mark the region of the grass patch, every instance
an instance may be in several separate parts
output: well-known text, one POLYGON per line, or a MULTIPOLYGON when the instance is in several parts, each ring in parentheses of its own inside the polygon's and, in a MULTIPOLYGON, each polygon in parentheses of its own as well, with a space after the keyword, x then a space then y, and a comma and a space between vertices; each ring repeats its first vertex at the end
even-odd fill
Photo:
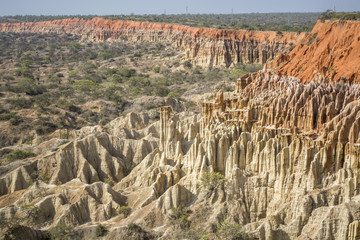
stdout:
POLYGON ((6 158, 8 162, 12 162, 16 160, 25 159, 27 158, 36 156, 36 154, 30 151, 23 150, 17 149, 18 150, 13 150, 13 151, 5 155, 5 159, 6 158))

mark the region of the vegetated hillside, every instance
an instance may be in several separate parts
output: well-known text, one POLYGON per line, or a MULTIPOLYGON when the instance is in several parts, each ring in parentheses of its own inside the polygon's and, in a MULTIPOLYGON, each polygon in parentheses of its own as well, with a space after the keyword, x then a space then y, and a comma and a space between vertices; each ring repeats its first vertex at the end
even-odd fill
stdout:
MULTIPOLYGON (((247 74, 238 79, 234 91, 226 92, 219 90, 215 96, 205 95, 196 97, 202 100, 201 112, 182 110, 178 102, 168 98, 159 111, 159 121, 152 121, 150 115, 139 110, 112 120, 105 126, 86 126, 71 132, 72 136, 53 136, 48 140, 29 145, 18 145, 3 157, 0 169, 0 230, 4 238, 33 239, 96 239, 328 239, 355 240, 360 237, 360 96, 359 85, 355 83, 321 82, 315 81, 305 82, 293 76, 279 75, 269 65, 257 73, 247 74)), ((185 60, 181 66, 174 68, 174 72, 184 70, 184 76, 206 76, 213 71, 190 67, 191 63, 185 60)), ((195 99, 193 91, 205 90, 200 87, 208 81, 206 77, 198 85, 190 85, 191 90, 184 93, 191 99, 195 99)), ((145 54, 135 62, 144 66, 156 60, 145 54)), ((170 61, 166 58, 160 68, 152 67, 152 73, 157 74, 170 61)), ((327 22, 319 26, 319 31, 330 26, 341 32, 333 23, 327 22)), ((346 43, 346 34, 340 34, 334 41, 346 43)), ((358 22, 347 22, 341 27, 352 29, 358 22)), ((358 58, 348 58, 348 65, 354 65, 358 58)), ((311 59, 312 50, 299 56, 311 59)), ((132 93, 132 88, 125 85, 126 93, 132 93)), ((227 73, 229 69, 216 71, 227 73)))
POLYGON ((198 28, 173 24, 127 21, 119 20, 112 20, 101 18, 94 18, 90 20, 76 18, 74 19, 64 19, 44 22, 20 23, 0 23, 0 31, 7 32, 29 32, 67 34, 81 35, 84 40, 93 41, 106 41, 125 40, 135 42, 144 41, 168 43, 185 52, 185 59, 192 61, 193 64, 204 67, 222 66, 229 67, 239 63, 256 63, 263 64, 267 61, 272 59, 279 54, 287 51, 295 45, 304 37, 304 33, 265 31, 227 30, 223 30, 207 28, 198 28))
POLYGON ((63 131, 78 129, 85 126, 98 124, 105 125, 120 114, 125 114, 130 111, 149 111, 153 120, 158 118, 157 108, 169 102, 181 109, 199 109, 196 96, 219 89, 220 83, 229 88, 239 76, 251 71, 257 71, 262 65, 240 65, 232 70, 218 69, 209 70, 194 66, 190 62, 182 60, 184 55, 169 45, 154 42, 138 43, 124 41, 118 42, 80 43, 80 38, 72 35, 64 35, 25 33, 0 33, 0 72, 1 84, 0 143, 1 147, 12 145, 18 143, 35 143, 44 139, 50 134, 60 135, 59 129, 63 131), (164 97, 171 97, 172 101, 165 101, 164 97))
POLYGON ((359 52, 360 44, 360 22, 356 21, 345 21, 341 20, 333 21, 322 22, 319 21, 310 34, 303 40, 290 52, 280 56, 274 61, 277 67, 277 73, 283 75, 299 77, 303 82, 308 82, 312 80, 319 81, 338 81, 342 80, 351 83, 360 83, 360 56, 359 52))

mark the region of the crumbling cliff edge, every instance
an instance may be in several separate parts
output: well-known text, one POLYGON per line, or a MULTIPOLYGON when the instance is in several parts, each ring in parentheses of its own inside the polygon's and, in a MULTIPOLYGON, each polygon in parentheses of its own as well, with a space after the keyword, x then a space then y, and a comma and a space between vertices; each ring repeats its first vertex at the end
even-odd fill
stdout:
POLYGON ((223 66, 228 67, 234 64, 241 63, 256 63, 263 64, 272 59, 279 54, 288 51, 291 46, 295 45, 304 37, 304 33, 291 33, 285 32, 281 34, 272 31, 223 30, 207 28, 198 28, 173 24, 127 21, 119 20, 110 20, 102 18, 95 18, 88 20, 76 18, 72 19, 65 19, 41 22, 15 23, 0 23, 0 31, 7 32, 24 32, 47 33, 55 33, 59 34, 63 33, 80 35, 84 39, 93 41, 116 40, 139 41, 151 41, 168 42, 185 51, 185 59, 191 60, 195 65, 206 66, 223 66))
POLYGON ((359 52, 360 46, 360 22, 356 21, 341 21, 330 21, 322 22, 318 21, 312 31, 290 52, 278 56, 275 61, 269 64, 269 68, 277 68, 277 75, 293 76, 302 80, 303 82, 318 81, 326 82, 339 81, 351 83, 360 83, 360 56, 359 52))

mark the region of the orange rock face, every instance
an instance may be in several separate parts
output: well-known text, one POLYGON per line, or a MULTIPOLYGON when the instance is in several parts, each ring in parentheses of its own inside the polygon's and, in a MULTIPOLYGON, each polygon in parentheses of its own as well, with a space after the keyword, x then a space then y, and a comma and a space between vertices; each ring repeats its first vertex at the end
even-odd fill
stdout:
POLYGON ((272 67, 277 67, 277 73, 281 75, 294 76, 302 80, 302 82, 308 82, 312 80, 319 81, 338 81, 343 77, 345 82, 354 83, 360 83, 360 22, 352 21, 338 21, 330 22, 328 21, 323 23, 318 22, 310 34, 297 46, 293 50, 287 54, 281 55, 272 63, 272 67))
POLYGON ((0 24, 0 31, 11 32, 63 33, 81 35, 84 39, 96 41, 111 40, 119 39, 133 41, 152 41, 169 42, 185 51, 185 58, 193 61, 194 64, 202 66, 228 66, 238 63, 264 63, 275 58, 278 54, 286 52, 290 44, 295 44, 304 38, 304 34, 290 33, 278 34, 272 31, 223 30, 207 28, 198 28, 174 24, 157 23, 114 20, 109 20, 101 18, 95 18, 87 20, 75 18, 41 22, 19 23, 6 23, 0 24))
POLYGON ((111 20, 100 18, 94 18, 90 20, 86 20, 78 18, 71 19, 63 19, 51 21, 22 23, 4 23, 0 24, 0 31, 22 31, 26 30, 37 31, 56 31, 68 33, 79 33, 79 31, 85 34, 99 31, 104 34, 99 34, 97 40, 104 40, 109 38, 108 32, 111 36, 118 31, 123 30, 133 31, 137 30, 154 31, 166 31, 188 35, 193 37, 208 38, 222 38, 242 40, 251 39, 260 42, 266 41, 275 42, 292 42, 300 40, 303 36, 302 34, 290 33, 284 33, 280 35, 273 31, 258 31, 236 30, 223 30, 207 28, 198 28, 175 24, 141 22, 122 20, 111 20))
POLYGON ((88 20, 73 18, 42 22, 18 23, 0 23, 0 31, 11 32, 62 33, 81 35, 84 39, 93 41, 116 40, 139 41, 155 41, 171 43, 176 47, 185 51, 185 59, 191 60, 195 65, 204 66, 223 66, 227 67, 239 63, 258 63, 263 64, 275 58, 267 67, 276 68, 279 75, 293 76, 299 78, 302 82, 317 81, 338 81, 342 79, 350 83, 360 83, 360 28, 360 22, 350 21, 318 22, 310 34, 284 33, 280 35, 273 31, 222 30, 207 28, 198 28, 174 24, 111 20, 100 18, 95 18, 88 20), (287 51, 291 45, 297 45, 292 51, 287 53, 287 51))

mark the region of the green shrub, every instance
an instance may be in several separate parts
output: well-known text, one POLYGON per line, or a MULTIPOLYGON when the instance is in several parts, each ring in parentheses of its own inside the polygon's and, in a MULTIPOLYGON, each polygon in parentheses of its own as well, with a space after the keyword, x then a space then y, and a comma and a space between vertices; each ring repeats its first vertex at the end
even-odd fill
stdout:
POLYGON ((139 76, 135 76, 130 78, 126 81, 126 82, 129 86, 134 87, 138 89, 141 89, 151 85, 151 82, 147 79, 139 76))
POLYGON ((197 66, 196 67, 192 69, 192 73, 195 74, 201 74, 202 72, 201 71, 201 67, 197 66))
POLYGON ((54 122, 49 120, 39 118, 41 119, 36 120, 34 124, 35 126, 35 130, 38 135, 42 135, 51 133, 55 131, 58 127, 54 122))
POLYGON ((167 87, 163 86, 155 86, 154 89, 153 93, 158 96, 163 97, 164 97, 168 95, 170 91, 167 87))
POLYGON ((41 208, 39 206, 32 204, 25 204, 21 206, 21 210, 25 212, 26 214, 26 220, 33 222, 37 219, 39 219, 41 215, 41 208))
POLYGON ((191 69, 193 65, 192 64, 190 60, 188 60, 184 62, 183 65, 185 68, 191 69))
POLYGON ((132 210, 131 207, 127 206, 122 206, 118 209, 117 213, 118 211, 118 214, 122 214, 126 217, 128 217, 131 213, 132 210))
POLYGON ((205 188, 209 191, 211 192, 216 189, 220 186, 225 182, 225 177, 221 173, 215 172, 210 172, 203 174, 203 176, 201 178, 201 187, 205 188))
MULTIPOLYGON (((234 71, 237 69, 239 69, 245 72, 245 73, 252 72, 257 72, 263 68, 263 65, 261 64, 254 64, 256 63, 250 64, 243 64, 239 63, 235 66, 235 70, 234 71)), ((230 72, 231 79, 234 80, 235 80, 233 75, 230 72)), ((237 73, 235 72, 234 75, 241 74, 243 73, 239 71, 237 73)))
POLYGON ((153 68, 153 72, 156 73, 160 73, 160 68, 161 70, 160 66, 157 66, 153 68))
POLYGON ((18 90, 18 92, 23 92, 27 94, 28 95, 32 96, 36 95, 41 94, 46 91, 46 87, 43 85, 37 85, 35 81, 36 80, 34 80, 30 78, 26 78, 18 82, 16 86, 18 90))
POLYGON ((36 155, 36 154, 32 152, 24 150, 16 149, 18 150, 13 150, 13 151, 5 155, 6 159, 10 162, 17 160, 24 159, 31 157, 37 156, 36 155))
POLYGON ((16 126, 23 122, 23 119, 21 117, 14 115, 16 116, 12 116, 10 119, 10 123, 15 126, 16 126))
POLYGON ((80 70, 84 73, 90 73, 94 72, 94 71, 97 67, 94 63, 90 62, 85 62, 80 68, 80 70))
POLYGON ((49 178, 45 172, 41 171, 37 171, 39 170, 35 171, 31 174, 34 178, 38 180, 42 180, 44 182, 49 183, 50 178, 49 178))
POLYGON ((18 97, 19 98, 14 98, 6 99, 6 103, 7 102, 11 104, 13 108, 26 109, 31 108, 33 104, 34 101, 31 99, 30 98, 18 97))
POLYGON ((222 221, 218 227, 218 231, 217 234, 221 239, 230 240, 238 239, 242 239, 242 229, 241 225, 237 224, 238 223, 233 223, 225 221, 223 223, 222 221))
POLYGON ((171 64, 175 67, 181 66, 180 65, 180 63, 176 61, 171 64))
POLYGON ((5 75, 3 78, 8 81, 13 80, 15 80, 15 78, 11 75, 5 75))
POLYGON ((246 71, 242 69, 237 69, 237 68, 232 71, 231 72, 229 75, 230 80, 233 81, 237 80, 240 77, 246 74, 246 71))
POLYGON ((182 205, 177 206, 179 207, 175 207, 171 208, 171 210, 169 214, 169 217, 174 227, 182 229, 187 229, 190 227, 191 223, 192 222, 188 220, 189 215, 193 212, 192 211, 182 205))
POLYGON ((68 75, 69 79, 74 79, 78 77, 78 72, 74 70, 73 70, 69 72, 68 75))
POLYGON ((76 129, 79 129, 85 126, 87 123, 85 119, 79 117, 79 119, 78 117, 75 121, 76 125, 75 124, 76 129))
POLYGON ((104 236, 106 234, 107 230, 102 224, 98 224, 95 230, 96 235, 97 237, 104 236))
POLYGON ((48 237, 52 240, 70 240, 71 238, 71 233, 73 229, 73 227, 63 222, 60 222, 54 227, 48 230, 48 237))
POLYGON ((134 223, 131 223, 127 225, 127 229, 130 231, 134 233, 139 233, 143 232, 143 229, 141 227, 134 223))
POLYGON ((86 79, 82 80, 75 81, 72 85, 73 89, 77 91, 83 92, 87 92, 86 93, 94 91, 96 88, 96 86, 94 82, 90 80, 86 79))
POLYGON ((134 57, 138 58, 142 57, 142 52, 140 51, 135 53, 134 52, 134 57))
POLYGON ((109 178, 105 178, 104 181, 104 183, 111 185, 109 186, 114 186, 114 181, 113 180, 109 178))
POLYGON ((14 117, 16 115, 12 112, 3 112, 1 113, 0 114, 0 121, 7 121, 14 117))
POLYGON ((167 97, 176 98, 178 98, 182 95, 180 93, 171 91, 171 92, 168 93, 167 97))
POLYGON ((44 93, 40 95, 38 95, 33 97, 34 102, 34 106, 39 108, 44 109, 51 105, 52 103, 52 99, 53 97, 51 93, 47 92, 48 93, 44 93))
POLYGON ((64 98, 62 98, 58 100, 57 103, 59 106, 60 107, 64 109, 69 111, 79 113, 80 115, 81 111, 81 108, 73 104, 68 100, 64 98))
POLYGON ((136 70, 135 69, 123 68, 119 70, 120 74, 120 75, 125 76, 123 77, 129 78, 135 75, 136 74, 136 70))
MULTIPOLYGON (((58 146, 64 145, 64 144, 67 144, 69 142, 69 140, 65 139, 61 141, 58 143, 58 146)), ((64 134, 65 135, 65 134, 64 134)), ((65 136, 64 137, 65 137, 65 136)))
POLYGON ((81 44, 76 42, 71 42, 73 43, 69 43, 67 47, 68 47, 69 50, 73 53, 77 53, 83 48, 81 44))
POLYGON ((22 76, 26 78, 31 78, 33 79, 34 77, 31 71, 28 67, 23 67, 15 69, 15 71, 14 71, 16 76, 22 76))

